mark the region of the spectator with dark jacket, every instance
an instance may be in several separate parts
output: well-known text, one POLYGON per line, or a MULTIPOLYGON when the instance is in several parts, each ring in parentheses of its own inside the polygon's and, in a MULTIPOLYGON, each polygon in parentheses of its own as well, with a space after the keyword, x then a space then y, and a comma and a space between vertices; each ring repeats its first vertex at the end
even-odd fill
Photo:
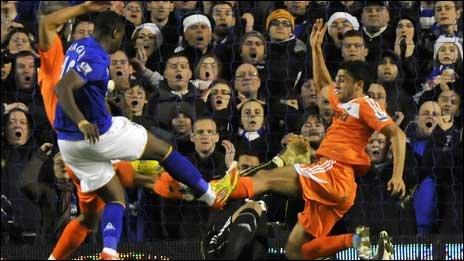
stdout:
MULTIPOLYGON (((11 241, 20 244, 24 244, 28 241, 37 239, 36 237, 40 232, 40 209, 32 202, 27 197, 21 189, 23 185, 23 178, 22 176, 23 170, 32 158, 34 154, 38 149, 38 145, 32 136, 32 131, 35 127, 31 115, 18 108, 10 110, 7 115, 3 115, 3 122, 5 122, 2 146, 2 157, 1 188, 2 198, 4 197, 10 202, 11 210, 8 214, 8 218, 10 222, 7 228, 2 228, 2 232, 8 233, 11 241)), ((44 180, 46 175, 40 176, 44 180)))
POLYGON ((396 54, 387 50, 382 53, 382 58, 377 67, 377 81, 383 85, 387 93, 387 112, 394 118, 398 117, 398 112, 401 112, 405 117, 400 126, 403 130, 413 120, 416 114, 416 109, 413 98, 405 91, 403 87, 404 81, 401 62, 396 54))
MULTIPOLYGON (((221 178, 227 169, 227 165, 233 161, 233 157, 230 153, 234 152, 233 145, 229 142, 226 146, 233 146, 226 150, 232 158, 227 156, 218 149, 217 145, 219 138, 214 121, 210 118, 198 118, 193 125, 193 131, 189 139, 194 143, 195 151, 189 157, 193 164, 199 169, 202 174, 204 179, 208 181, 221 178)), ((194 238, 199 239, 205 237, 207 232, 208 219, 211 211, 209 207, 205 204, 200 202, 188 202, 176 200, 170 200, 166 199, 163 211, 166 219, 165 227, 168 234, 168 238, 186 239, 190 239, 194 238)))
POLYGON ((155 89, 148 102, 148 114, 154 118, 155 124, 165 128, 169 125, 169 118, 167 113, 180 104, 185 104, 192 111, 196 114, 200 114, 206 110, 206 104, 199 98, 199 94, 195 86, 190 81, 192 77, 192 71, 190 70, 189 61, 186 56, 177 54, 167 59, 166 68, 164 72, 164 76, 165 80, 158 82, 158 87, 155 86, 155 89))
POLYGON ((53 169, 50 168, 51 157, 52 153, 52 144, 48 143, 44 143, 33 155, 31 159, 25 167, 22 173, 22 190, 28 198, 40 208, 41 218, 41 230, 39 238, 41 243, 52 242, 56 241, 64 228, 71 219, 78 217, 77 208, 77 202, 72 202, 73 193, 75 193, 73 184, 66 172, 60 153, 56 153, 53 158, 53 169), (43 180, 44 172, 48 177, 48 181, 43 180))
POLYGON ((211 15, 214 20, 215 27, 214 30, 214 40, 213 42, 215 54, 219 57, 223 64, 223 79, 230 80, 234 72, 234 62, 239 60, 239 50, 240 38, 245 32, 247 24, 246 25, 246 20, 235 16, 233 6, 227 2, 217 2, 213 4, 211 11, 211 15))
POLYGON ((266 27, 270 40, 268 44, 267 58, 268 70, 267 74, 266 85, 269 94, 269 98, 277 101, 292 99, 296 98, 296 94, 300 92, 301 86, 306 74, 306 69, 304 63, 307 49, 303 42, 297 39, 294 34, 294 18, 289 12, 283 9, 278 9, 269 14, 266 20, 266 27))
POLYGON ((294 34, 296 38, 306 43, 308 38, 308 34, 312 26, 312 22, 310 14, 309 6, 311 5, 311 1, 284 1, 284 4, 289 12, 292 14, 295 20, 295 25, 294 34))
POLYGON ((13 103, 17 102, 22 103, 27 106, 29 115, 30 113, 36 127, 33 131, 33 136, 37 141, 39 143, 50 142, 53 140, 54 134, 46 117, 42 97, 39 91, 39 88, 37 80, 37 65, 39 61, 37 60, 35 55, 30 51, 20 51, 15 56, 12 67, 12 72, 6 81, 7 85, 3 87, 6 89, 5 97, 1 98, 8 103, 13 103))
POLYGON ((372 62, 378 62, 381 58, 381 54, 382 50, 393 50, 394 44, 394 29, 390 24, 390 17, 387 1, 364 1, 364 5, 361 18, 362 29, 367 46, 369 50, 367 61, 372 62))
POLYGON ((168 55, 172 53, 177 46, 179 39, 178 21, 174 17, 173 13, 174 9, 174 5, 173 1, 151 1, 147 3, 147 8, 150 13, 150 22, 156 24, 161 30, 164 40, 161 46, 160 51, 162 53, 162 57, 167 58, 168 55))
POLYGON ((337 12, 331 15, 327 23, 327 32, 329 36, 326 41, 324 45, 325 61, 326 59, 329 71, 332 75, 336 75, 339 65, 343 61, 344 57, 342 55, 343 42, 346 37, 354 37, 355 35, 351 32, 345 36, 344 34, 352 30, 357 31, 359 30, 359 23, 357 19, 349 13, 343 12, 337 12))

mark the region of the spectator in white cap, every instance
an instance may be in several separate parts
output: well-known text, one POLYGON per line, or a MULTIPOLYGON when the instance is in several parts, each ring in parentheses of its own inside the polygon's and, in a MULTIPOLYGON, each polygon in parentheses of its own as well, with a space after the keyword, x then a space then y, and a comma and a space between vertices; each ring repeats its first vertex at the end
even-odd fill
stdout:
POLYGON ((328 33, 334 42, 337 47, 340 48, 342 43, 344 33, 350 30, 359 30, 359 23, 357 18, 346 12, 336 12, 330 17, 327 23, 328 33))
POLYGON ((427 78, 425 83, 423 85, 423 90, 415 95, 415 99, 419 99, 419 104, 425 101, 436 100, 439 95, 442 91, 446 91, 452 89, 462 92, 462 84, 463 86, 462 73, 463 49, 458 37, 445 36, 443 35, 436 40, 434 47, 434 51, 433 68, 427 78))
POLYGON ((177 47, 174 53, 178 53, 182 52, 186 57, 188 57, 191 68, 193 70, 200 59, 204 55, 209 51, 211 51, 211 46, 213 38, 213 34, 212 31, 214 27, 214 21, 208 16, 204 14, 200 13, 191 13, 185 16, 184 16, 181 22, 182 35, 181 46, 177 47))
POLYGON ((335 75, 339 68, 339 66, 342 61, 353 60, 364 60, 368 53, 367 49, 364 44, 363 36, 359 31, 360 25, 357 18, 346 12, 334 12, 327 22, 327 32, 330 36, 327 40, 326 44, 324 44, 324 52, 326 56, 327 67, 332 74, 335 75), (348 32, 348 35, 344 34, 348 32))

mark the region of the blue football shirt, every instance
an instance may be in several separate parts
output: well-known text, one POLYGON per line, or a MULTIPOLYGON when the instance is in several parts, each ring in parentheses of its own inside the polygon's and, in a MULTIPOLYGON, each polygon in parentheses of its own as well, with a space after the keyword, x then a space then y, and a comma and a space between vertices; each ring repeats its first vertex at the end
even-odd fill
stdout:
MULTIPOLYGON (((71 69, 75 70, 86 83, 83 87, 74 92, 74 97, 78 107, 88 121, 98 126, 101 135, 105 133, 111 126, 112 121, 110 112, 107 110, 105 98, 107 94, 107 86, 110 79, 109 70, 110 59, 108 54, 96 40, 96 39, 90 36, 76 41, 67 50, 62 68, 61 77, 71 69)), ((78 140, 84 140, 84 136, 77 126, 67 115, 60 104, 58 102, 55 116, 54 127, 57 133, 58 139, 75 141, 78 140)))

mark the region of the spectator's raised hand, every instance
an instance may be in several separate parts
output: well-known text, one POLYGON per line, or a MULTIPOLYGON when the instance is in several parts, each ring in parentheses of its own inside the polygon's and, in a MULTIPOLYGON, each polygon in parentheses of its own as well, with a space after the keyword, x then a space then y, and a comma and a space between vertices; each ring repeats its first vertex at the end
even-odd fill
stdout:
POLYGON ((136 47, 137 51, 136 55, 136 59, 145 66, 146 62, 147 62, 148 58, 147 54, 144 48, 142 47, 136 47))
POLYGON ((42 144, 38 151, 39 153, 39 157, 43 160, 45 161, 51 154, 52 152, 53 144, 49 143, 45 143, 43 144, 42 144))
POLYGON ((455 81, 455 77, 456 75, 453 69, 447 69, 443 71, 439 76, 435 77, 434 82, 435 86, 438 85, 439 85, 442 91, 448 90, 450 89, 448 85, 448 83, 452 83, 455 81))
POLYGON ((28 108, 24 103, 20 102, 13 102, 15 103, 6 104, 5 109, 5 114, 7 114, 12 110, 16 108, 18 108, 26 112, 28 112, 28 108))
POLYGON ((229 167, 232 163, 234 160, 236 151, 234 146, 231 142, 227 140, 223 140, 222 143, 222 145, 225 149, 225 162, 227 167, 229 167))
POLYGON ((132 67, 134 71, 138 73, 142 71, 146 68, 144 63, 137 58, 137 57, 129 59, 129 62, 132 67))
POLYGON ((444 131, 446 131, 452 127, 454 123, 454 118, 450 115, 443 115, 440 117, 438 117, 437 122, 438 126, 444 131))
POLYGON ((411 56, 414 52, 415 46, 414 42, 412 38, 405 35, 397 34, 396 37, 395 42, 394 51, 399 57, 406 58, 411 56), (402 47, 401 47, 403 40, 405 44, 404 57, 402 55, 402 47))
POLYGON ((254 18, 252 14, 250 13, 244 13, 241 18, 245 20, 246 21, 245 32, 248 32, 253 31, 254 22, 254 18))

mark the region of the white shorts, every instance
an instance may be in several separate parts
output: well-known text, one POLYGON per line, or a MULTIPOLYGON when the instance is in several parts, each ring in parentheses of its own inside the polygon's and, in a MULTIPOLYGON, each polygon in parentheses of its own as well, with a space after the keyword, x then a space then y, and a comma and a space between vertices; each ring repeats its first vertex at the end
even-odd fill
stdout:
POLYGON ((113 117, 110 129, 104 134, 99 137, 99 141, 95 144, 91 144, 88 140, 72 141, 62 140, 58 140, 59 148, 64 161, 71 169, 80 181, 82 192, 89 192, 97 190, 107 184, 115 174, 111 160, 135 160, 140 158, 144 152, 148 137, 146 129, 124 117, 113 117))

